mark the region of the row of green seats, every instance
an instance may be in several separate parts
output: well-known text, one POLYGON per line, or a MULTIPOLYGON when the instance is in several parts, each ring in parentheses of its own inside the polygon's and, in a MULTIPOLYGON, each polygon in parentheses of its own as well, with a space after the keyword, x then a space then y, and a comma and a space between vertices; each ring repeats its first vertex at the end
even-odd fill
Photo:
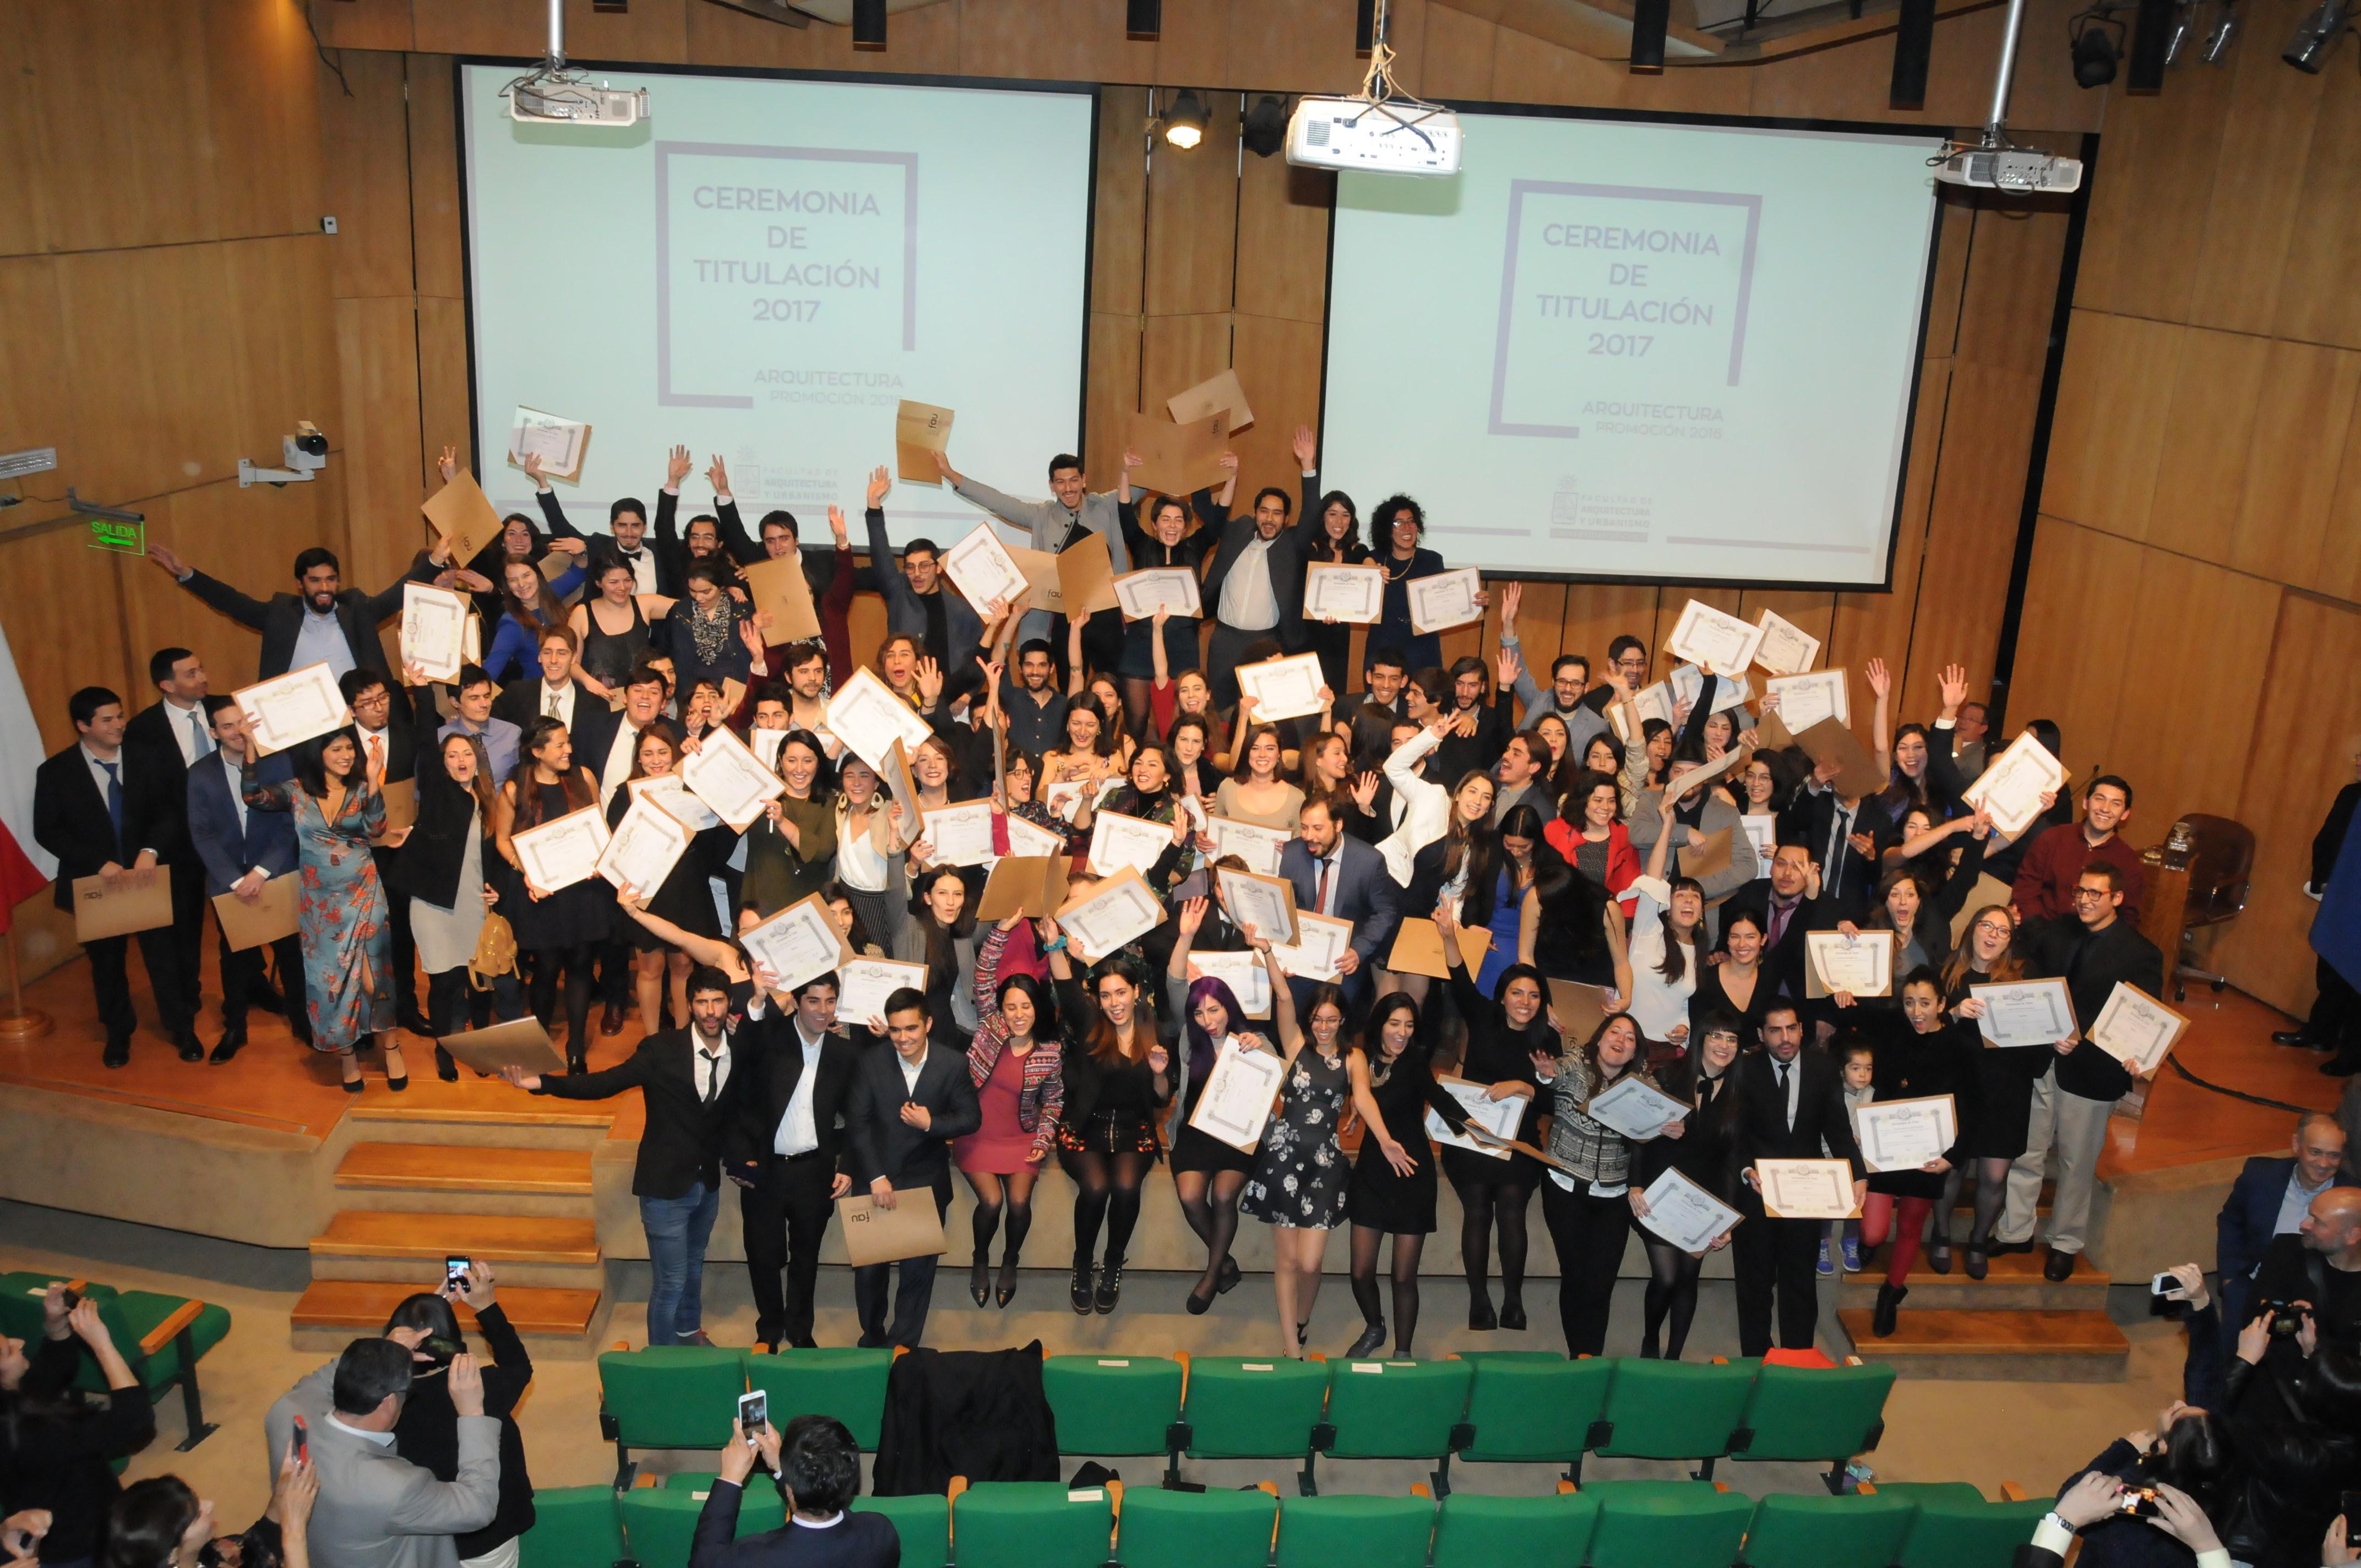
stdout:
MULTIPOLYGON (((2005 1568, 2050 1502, 1988 1502, 1965 1483, 1885 1486, 1872 1495, 1744 1497, 1699 1482, 1609 1481, 1537 1498, 1450 1495, 1438 1507, 1426 1497, 1279 1497, 1265 1489, 1193 1492, 1141 1487, 1071 1492, 1060 1483, 985 1483, 947 1497, 860 1497, 853 1507, 888 1515, 900 1532, 904 1568, 1320 1568, 1348 1562, 1364 1568, 2005 1568)), ((711 1475, 675 1475, 663 1487, 577 1487, 536 1496, 537 1523, 522 1541, 522 1568, 590 1568, 628 1559, 645 1568, 684 1568, 711 1475)), ((785 1517, 774 1488, 757 1482, 741 1507, 740 1535, 778 1528, 785 1517)))
MULTIPOLYGON (((1448 1492, 1450 1457, 1490 1463, 1553 1464, 1578 1481, 1585 1454, 1700 1463, 1696 1478, 1710 1480, 1717 1459, 1824 1463, 1834 1492, 1850 1458, 1876 1446, 1894 1370, 1880 1364, 1815 1369, 1744 1361, 1698 1363, 1610 1358, 1565 1359, 1547 1352, 1491 1352, 1423 1362, 1257 1360, 1253 1357, 1060 1355, 1044 1359, 1044 1383, 1062 1453, 1094 1456, 1167 1454, 1169 1479, 1177 1479, 1179 1459, 1268 1458, 1300 1462, 1302 1492, 1316 1494, 1315 1459, 1435 1459, 1435 1490, 1448 1492)), ((737 1396, 750 1387, 766 1390, 774 1425, 812 1410, 842 1420, 865 1452, 876 1448, 892 1352, 823 1348, 768 1355, 699 1347, 667 1347, 601 1355, 602 1416, 619 1450, 618 1489, 631 1483, 630 1448, 718 1449, 728 1441, 737 1396)))
MULTIPOLYGON (((232 1316, 225 1308, 183 1297, 148 1291, 123 1291, 106 1284, 78 1280, 71 1283, 98 1305, 101 1319, 115 1346, 137 1375, 152 1401, 160 1402, 175 1384, 181 1388, 186 1431, 178 1450, 191 1450, 215 1428, 204 1420, 196 1364, 228 1334, 232 1316)), ((31 1271, 0 1273, 0 1334, 38 1344, 44 1332, 44 1297, 55 1276, 31 1271)), ((107 1385, 95 1362, 85 1355, 75 1385, 90 1392, 104 1392, 107 1385)))

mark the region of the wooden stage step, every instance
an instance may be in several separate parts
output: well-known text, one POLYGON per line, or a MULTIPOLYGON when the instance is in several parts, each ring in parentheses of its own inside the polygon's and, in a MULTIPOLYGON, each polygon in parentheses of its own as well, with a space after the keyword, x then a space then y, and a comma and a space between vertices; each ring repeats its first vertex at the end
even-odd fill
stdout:
POLYGON ((591 1157, 588 1150, 525 1148, 396 1143, 359 1143, 349 1148, 336 1170, 335 1185, 340 1188, 429 1191, 515 1193, 588 1196, 592 1190, 591 1157))
POLYGON ((339 1211, 309 1244, 313 1279, 365 1280, 405 1279, 424 1281, 416 1288, 430 1288, 440 1280, 443 1260, 452 1254, 482 1258, 495 1265, 500 1289, 512 1286, 577 1288, 604 1288, 605 1271, 593 1219, 586 1217, 357 1210, 339 1211))
POLYGON ((607 1138, 617 1119, 616 1106, 605 1102, 572 1102, 526 1094, 499 1082, 468 1080, 446 1085, 434 1079, 430 1069, 413 1073, 412 1091, 400 1097, 366 1096, 346 1113, 363 1140, 391 1139, 423 1144, 588 1148, 607 1138))
POLYGON ((1894 1335, 1881 1340, 1871 1333, 1871 1309, 1840 1307, 1837 1316, 1856 1354, 1868 1360, 1889 1363, 1905 1376, 2067 1382, 2120 1381, 2125 1375, 2129 1343, 2111 1318, 2103 1310, 1913 1309, 1905 1304, 1894 1335))
MULTIPOLYGON (((1928 1268, 1923 1254, 1905 1280, 1910 1293, 1901 1310, 1905 1313, 1931 1309, 2103 1310, 2111 1277, 2102 1270, 2080 1264, 2069 1280, 2059 1285, 2045 1278, 2046 1248, 2028 1254, 2005 1254, 1991 1257, 1985 1280, 1971 1280, 1964 1271, 1963 1249, 1954 1245, 1952 1271, 1946 1277, 1928 1268)), ((1842 1277, 1838 1299, 1841 1307, 1872 1308, 1884 1275, 1881 1265, 1842 1277)))
MULTIPOLYGON (((352 1280, 319 1280, 309 1285, 291 1313, 291 1323, 297 1328, 348 1328, 361 1330, 380 1328, 398 1303, 418 1291, 412 1283, 352 1280)), ((580 1334, 588 1332, 602 1294, 595 1289, 501 1287, 495 1296, 511 1325, 522 1334, 580 1334)), ((464 1329, 474 1331, 475 1312, 463 1302, 453 1303, 464 1329)))

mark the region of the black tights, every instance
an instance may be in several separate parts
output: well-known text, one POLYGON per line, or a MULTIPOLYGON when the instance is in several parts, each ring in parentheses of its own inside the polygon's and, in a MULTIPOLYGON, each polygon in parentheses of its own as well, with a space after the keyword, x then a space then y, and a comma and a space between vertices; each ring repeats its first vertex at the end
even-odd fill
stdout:
POLYGON ((1139 1212, 1142 1183, 1154 1157, 1148 1154, 1127 1151, 1111 1154, 1088 1151, 1062 1153, 1060 1163, 1077 1189, 1074 1223, 1074 1266, 1081 1269, 1091 1266, 1103 1223, 1108 1234, 1104 1266, 1111 1270, 1120 1270, 1139 1212))
MULTIPOLYGON (((1420 1307, 1418 1275, 1425 1237, 1419 1234, 1395 1234, 1393 1240, 1391 1268, 1395 1354, 1400 1359, 1410 1360, 1420 1307)), ((1376 1278, 1378 1256, 1384 1232, 1355 1224, 1350 1233, 1350 1283, 1354 1298, 1367 1322, 1375 1325, 1384 1321, 1376 1278)))
POLYGON ((1701 1260, 1644 1231, 1642 1236, 1652 1274, 1644 1291, 1644 1330, 1642 1355, 1679 1359, 1692 1323, 1697 1299, 1701 1260), (1660 1332, 1669 1316, 1669 1333, 1659 1351, 1660 1332))
POLYGON ((976 1200, 971 1223, 973 1245, 972 1267, 979 1272, 988 1264, 991 1242, 1005 1212, 1006 1219, 1006 1240, 1002 1266, 1003 1285, 1013 1286, 1020 1252, 1032 1221, 1031 1195, 1039 1172, 1035 1169, 1005 1176, 970 1172, 967 1177, 976 1200))
MULTIPOLYGON (((1975 1161, 1976 1179, 1972 1228, 1969 1246, 1981 1249, 1986 1246, 2005 1204, 2007 1181, 2013 1160, 2006 1157, 1980 1157, 1975 1161)), ((1938 1224, 1948 1225, 1947 1216, 1938 1215, 1938 1224)))
POLYGON ((1230 1170, 1176 1172, 1174 1179, 1179 1200, 1190 1228, 1207 1246, 1207 1262, 1196 1292, 1202 1299, 1215 1293, 1224 1268, 1230 1260, 1230 1251, 1238 1225, 1238 1204, 1247 1173, 1230 1170))
POLYGON ((562 963, 565 970, 564 1003, 568 1030, 566 1052, 571 1070, 587 1070, 587 1054, 590 1041, 588 1016, 594 991, 593 967, 598 945, 587 943, 572 948, 536 950, 529 995, 533 1014, 547 1027, 557 999, 557 972, 562 963))
POLYGON ((1525 1214, 1532 1193, 1531 1187, 1506 1180, 1467 1183, 1453 1181, 1463 1209, 1462 1263, 1472 1296, 1480 1295, 1488 1300, 1489 1245, 1496 1221, 1499 1234, 1500 1274, 1505 1300, 1520 1301, 1525 1274, 1528 1243, 1525 1214))

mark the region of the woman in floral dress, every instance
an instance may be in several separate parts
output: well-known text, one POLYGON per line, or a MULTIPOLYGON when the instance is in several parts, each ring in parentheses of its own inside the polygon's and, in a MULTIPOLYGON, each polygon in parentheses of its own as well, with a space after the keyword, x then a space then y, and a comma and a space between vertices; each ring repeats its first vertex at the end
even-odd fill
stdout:
POLYGON ((1312 989, 1303 1013, 1307 1028, 1300 1026, 1288 981, 1266 938, 1248 936, 1269 976, 1276 1027, 1286 1065, 1282 1109, 1268 1124, 1239 1204, 1240 1212, 1273 1226, 1275 1287, 1285 1353, 1300 1360, 1319 1287, 1328 1232, 1344 1217, 1351 1167, 1338 1141, 1351 1091, 1342 991, 1331 984, 1312 989))
MULTIPOLYGON (((249 771, 243 797, 249 807, 292 812, 300 852, 299 931, 313 1048, 338 1054, 346 1091, 360 1093, 363 1080, 355 1050, 382 1032, 388 1088, 402 1091, 409 1081, 394 1027, 388 909, 371 849, 372 836, 384 834, 384 798, 359 763, 357 737, 349 727, 302 745, 294 753, 295 781, 265 784, 249 771)), ((388 845, 399 844, 406 829, 383 838, 388 845)))

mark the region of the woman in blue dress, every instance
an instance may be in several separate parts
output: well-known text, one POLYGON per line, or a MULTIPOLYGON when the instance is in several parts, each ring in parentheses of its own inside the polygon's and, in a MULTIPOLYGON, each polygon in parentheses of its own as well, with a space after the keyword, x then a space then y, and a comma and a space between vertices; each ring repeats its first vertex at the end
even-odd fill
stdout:
POLYGON ((294 781, 263 784, 249 772, 243 796, 248 807, 292 812, 300 852, 299 932, 313 1049, 337 1053, 346 1092, 360 1093, 363 1084, 355 1049, 383 1032, 388 1088, 406 1090, 409 1079, 396 1036, 388 910, 372 850, 373 837, 397 846, 407 830, 385 836, 385 801, 361 764, 356 734, 349 727, 300 745, 293 753, 294 781))
POLYGON ((1494 939, 1477 975, 1477 987, 1488 992, 1511 964, 1534 961, 1523 940, 1525 903, 1534 885, 1534 855, 1536 848, 1544 845, 1543 818, 1532 805, 1521 803, 1511 808, 1500 823, 1497 843, 1496 888, 1488 922, 1494 939))

